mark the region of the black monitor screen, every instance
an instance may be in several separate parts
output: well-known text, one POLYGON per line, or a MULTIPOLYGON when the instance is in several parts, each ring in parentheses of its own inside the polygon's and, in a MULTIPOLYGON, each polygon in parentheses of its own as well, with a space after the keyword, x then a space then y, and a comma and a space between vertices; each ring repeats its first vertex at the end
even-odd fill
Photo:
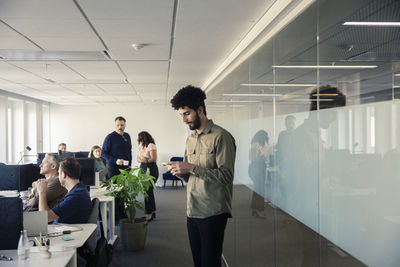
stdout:
POLYGON ((90 158, 77 158, 76 160, 80 163, 81 167, 81 174, 80 181, 84 184, 90 186, 94 186, 95 184, 95 163, 94 159, 90 158))
POLYGON ((79 151, 81 152, 77 152, 73 153, 75 154, 75 158, 88 158, 89 152, 90 151, 79 151))
POLYGON ((60 154, 59 155, 60 159, 64 159, 65 158, 70 157, 74 158, 75 156, 73 152, 65 152, 60 154))
POLYGON ((29 187, 32 187, 32 183, 38 179, 40 178, 44 178, 44 176, 40 174, 40 168, 38 164, 28 164, 24 165, 20 165, 20 179, 19 190, 22 191, 28 190, 29 187))

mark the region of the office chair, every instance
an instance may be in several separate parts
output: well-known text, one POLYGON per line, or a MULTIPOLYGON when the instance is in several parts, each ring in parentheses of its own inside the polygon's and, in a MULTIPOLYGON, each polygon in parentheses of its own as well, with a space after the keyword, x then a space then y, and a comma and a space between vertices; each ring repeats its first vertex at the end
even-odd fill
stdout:
MULTIPOLYGON (((171 174, 171 172, 168 171, 164 173, 163 174, 164 185, 163 188, 165 188, 167 179, 172 181, 172 186, 177 186, 178 181, 180 181, 182 183, 182 187, 184 187, 183 181, 176 176, 171 174)), ((171 157, 170 161, 183 161, 183 157, 171 157)))
MULTIPOLYGON (((92 207, 91 212, 89 218, 87 222, 89 224, 96 224, 98 223, 99 211, 99 204, 100 202, 98 198, 94 198, 93 200, 92 198, 92 207)), ((97 231, 94 231, 88 239, 85 244, 89 250, 90 252, 94 253, 95 251, 97 240, 97 231)))

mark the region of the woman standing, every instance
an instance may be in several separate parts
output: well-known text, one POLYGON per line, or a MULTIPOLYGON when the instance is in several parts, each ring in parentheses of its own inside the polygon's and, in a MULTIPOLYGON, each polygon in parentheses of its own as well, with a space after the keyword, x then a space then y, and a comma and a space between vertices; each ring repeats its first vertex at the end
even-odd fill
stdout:
POLYGON ((250 164, 248 169, 248 173, 254 184, 252 199, 251 204, 252 211, 252 215, 259 218, 265 218, 264 209, 265 182, 267 174, 267 167, 269 156, 267 151, 267 147, 269 138, 267 132, 260 130, 254 136, 251 141, 251 145, 249 154, 250 164))
MULTIPOLYGON (((140 164, 140 168, 145 171, 150 168, 150 175, 156 178, 156 182, 158 178, 159 173, 158 168, 156 164, 157 158, 157 149, 154 140, 150 134, 145 131, 143 131, 138 134, 138 141, 139 147, 138 151, 137 160, 140 164)), ((148 196, 145 200, 146 220, 149 221, 153 220, 156 216, 155 213, 156 209, 154 195, 154 188, 151 186, 146 193, 148 196)))

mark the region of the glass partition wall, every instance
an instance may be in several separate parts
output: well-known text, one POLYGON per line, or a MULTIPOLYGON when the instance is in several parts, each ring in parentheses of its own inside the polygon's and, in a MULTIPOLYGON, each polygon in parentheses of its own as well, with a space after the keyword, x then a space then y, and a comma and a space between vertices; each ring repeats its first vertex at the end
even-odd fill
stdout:
POLYGON ((217 85, 208 92, 207 106, 210 117, 232 133, 236 141, 237 151, 234 187, 233 218, 228 222, 223 255, 230 266, 399 266, 400 224, 400 212, 397 206, 400 188, 400 100, 400 1, 388 0, 361 1, 351 0, 318 0, 292 21, 217 85), (384 24, 380 22, 397 22, 397 24, 384 24))

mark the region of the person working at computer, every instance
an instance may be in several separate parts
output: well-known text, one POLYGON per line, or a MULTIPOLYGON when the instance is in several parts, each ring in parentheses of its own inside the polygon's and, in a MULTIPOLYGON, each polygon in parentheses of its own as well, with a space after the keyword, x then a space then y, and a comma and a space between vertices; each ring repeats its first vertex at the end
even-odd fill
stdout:
POLYGON ((98 172, 106 168, 106 163, 105 159, 101 157, 101 147, 97 145, 93 145, 88 155, 88 158, 92 158, 95 159, 95 171, 98 172))
MULTIPOLYGON (((40 166, 40 174, 44 175, 48 183, 48 187, 46 195, 48 207, 52 208, 58 204, 63 198, 67 192, 66 188, 61 185, 58 178, 58 172, 60 160, 57 155, 46 154, 40 166)), ((39 203, 39 194, 36 188, 36 182, 33 183, 34 188, 33 192, 30 197, 24 205, 24 211, 37 211, 39 203)))
POLYGON ((46 179, 39 179, 37 182, 37 189, 39 193, 39 211, 48 211, 48 222, 65 223, 75 224, 80 223, 87 223, 91 210, 91 202, 90 197, 85 185, 81 184, 79 179, 81 170, 79 162, 73 158, 66 158, 61 160, 59 170, 59 178, 60 184, 68 190, 68 192, 60 203, 52 209, 50 209, 47 203, 47 197, 48 183, 46 179))
POLYGON ((64 143, 60 143, 58 146, 58 150, 59 154, 61 154, 67 152, 66 144, 64 143))

